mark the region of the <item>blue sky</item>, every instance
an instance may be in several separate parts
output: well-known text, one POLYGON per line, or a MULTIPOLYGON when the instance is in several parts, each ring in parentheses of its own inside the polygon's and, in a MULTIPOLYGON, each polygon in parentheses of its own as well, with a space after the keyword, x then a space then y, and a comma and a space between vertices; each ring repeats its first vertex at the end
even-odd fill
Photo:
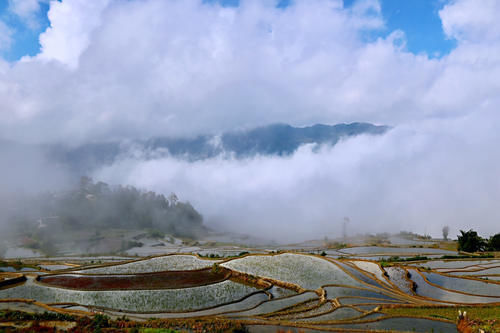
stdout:
MULTIPOLYGON (((414 53, 426 53, 431 57, 440 57, 447 54, 455 45, 455 41, 446 38, 443 32, 438 12, 447 1, 441 0, 381 0, 382 13, 387 28, 377 31, 371 32, 365 37, 370 40, 386 36, 394 30, 399 29, 405 32, 407 41, 407 50, 414 53)), ((1 0, 0 5, 0 19, 6 23, 13 31, 11 48, 0 53, 5 60, 14 61, 25 55, 34 55, 38 53, 40 47, 37 36, 50 25, 47 17, 48 3, 40 3, 41 10, 37 15, 38 26, 34 29, 27 26, 23 20, 8 11, 8 0, 1 0)), ((238 0, 220 0, 225 6, 238 6, 238 0)), ((350 8, 356 0, 344 0, 345 6, 350 8)), ((282 0, 279 6, 286 6, 293 0, 282 0)), ((218 0, 205 0, 209 2, 218 0)))
MULTIPOLYGON (((448 53, 455 45, 455 41, 446 38, 442 29, 441 22, 438 12, 444 5, 446 1, 440 0, 381 0, 382 14, 386 23, 387 29, 379 34, 383 35, 398 29, 405 31, 407 42, 407 49, 411 52, 415 53, 426 52, 430 57, 438 55, 441 56, 448 53)), ((352 0, 347 0, 346 4, 352 3, 352 0)))
POLYGON ((38 39, 39 34, 44 31, 49 25, 47 14, 49 7, 48 3, 40 2, 40 6, 41 10, 36 17, 38 25, 36 28, 31 28, 20 18, 8 10, 8 0, 0 0, 0 19, 12 30, 12 43, 10 48, 0 53, 6 61, 14 61, 19 59, 25 55, 34 55, 39 52, 40 46, 38 39))

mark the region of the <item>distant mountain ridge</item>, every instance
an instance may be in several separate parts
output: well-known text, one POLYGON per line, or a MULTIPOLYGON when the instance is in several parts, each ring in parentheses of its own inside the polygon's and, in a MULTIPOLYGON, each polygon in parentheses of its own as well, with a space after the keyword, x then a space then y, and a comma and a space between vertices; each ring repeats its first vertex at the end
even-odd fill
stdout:
POLYGON ((330 125, 318 124, 307 127, 295 127, 284 124, 276 124, 241 132, 232 132, 224 134, 222 138, 222 142, 225 150, 233 151, 238 155, 256 154, 275 155, 287 155, 292 153, 302 145, 311 143, 322 144, 329 144, 334 145, 343 137, 355 136, 362 134, 369 134, 373 135, 382 134, 388 130, 388 126, 378 126, 367 123, 352 123, 350 124, 344 124, 330 125))
POLYGON ((135 151, 141 152, 141 157, 152 159, 170 156, 194 161, 210 158, 224 153, 233 155, 237 158, 249 157, 255 155, 273 155, 284 156, 292 154, 303 144, 322 144, 335 145, 340 139, 364 134, 373 135, 380 135, 386 132, 391 127, 375 125, 368 123, 354 122, 356 123, 330 125, 318 124, 306 127, 295 127, 285 124, 274 124, 252 129, 227 132, 220 135, 201 135, 191 138, 157 137, 146 140, 138 140, 125 144, 118 142, 95 143, 87 144, 72 149, 59 146, 49 146, 49 155, 59 162, 70 166, 74 170, 84 174, 90 170, 112 163, 119 158, 129 156, 135 151))

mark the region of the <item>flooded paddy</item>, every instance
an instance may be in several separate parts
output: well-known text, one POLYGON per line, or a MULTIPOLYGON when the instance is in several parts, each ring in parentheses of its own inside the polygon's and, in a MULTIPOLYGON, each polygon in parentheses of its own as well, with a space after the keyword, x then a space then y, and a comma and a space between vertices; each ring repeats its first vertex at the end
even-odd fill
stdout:
POLYGON ((457 255, 458 253, 454 251, 432 248, 414 247, 388 247, 368 246, 366 247, 359 247, 345 248, 337 251, 344 254, 351 255, 394 255, 401 254, 422 255, 426 254, 441 255, 457 255))
POLYGON ((249 256, 239 259, 234 259, 225 263, 220 266, 250 274, 279 280, 299 285, 304 289, 313 290, 327 284, 342 284, 362 286, 362 284, 345 272, 335 264, 324 259, 308 255, 290 254, 279 254, 281 255, 259 256, 249 256))
MULTIPOLYGON (((306 332, 342 329, 371 330, 402 330, 405 325, 414 325, 417 332, 431 328, 445 332, 455 329, 455 323, 429 317, 413 318, 389 316, 379 311, 385 307, 416 305, 494 304, 500 301, 500 284, 495 284, 498 260, 444 260, 440 259, 417 262, 394 262, 385 267, 377 260, 363 260, 359 258, 407 257, 417 254, 440 257, 455 252, 432 248, 364 246, 325 251, 326 256, 319 255, 324 251, 314 250, 320 254, 300 253, 268 253, 262 250, 255 250, 259 254, 245 253, 224 249, 219 252, 207 249, 202 252, 195 246, 192 253, 172 254, 143 258, 116 256, 72 257, 45 258, 38 263, 36 258, 24 259, 23 264, 37 265, 42 271, 18 272, 26 275, 28 281, 0 288, 0 299, 31 299, 62 310, 101 311, 115 319, 125 315, 133 320, 144 321, 149 318, 176 319, 221 317, 244 322, 260 321, 262 325, 257 326, 249 325, 250 331, 260 328, 266 330, 277 321, 284 327, 308 328, 306 332), (460 278, 460 274, 482 277, 489 273, 490 282, 460 278), (338 254, 340 259, 332 258, 338 254)), ((37 306, 12 303, 12 308, 24 311, 36 310, 37 306)))
POLYGON ((171 270, 171 271, 184 270, 195 270, 210 267, 215 263, 221 262, 218 260, 208 260, 200 259, 192 255, 168 255, 154 258, 136 260, 131 262, 115 265, 109 265, 101 267, 80 270, 79 272, 90 274, 127 274, 142 273, 159 272, 171 270))

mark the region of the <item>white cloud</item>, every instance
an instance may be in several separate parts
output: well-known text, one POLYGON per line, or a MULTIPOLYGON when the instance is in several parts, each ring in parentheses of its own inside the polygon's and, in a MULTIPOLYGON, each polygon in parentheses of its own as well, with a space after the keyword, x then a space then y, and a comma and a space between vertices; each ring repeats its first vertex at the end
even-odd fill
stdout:
POLYGON ((353 220, 390 227, 428 225, 436 234, 445 222, 456 228, 471 226, 492 233, 498 215, 493 208, 500 198, 495 167, 500 160, 496 153, 500 79, 500 9, 497 1, 456 0, 449 3, 439 12, 446 36, 457 39, 457 47, 448 55, 436 60, 406 52, 404 31, 393 31, 386 37, 368 43, 361 37, 367 30, 383 28, 379 2, 362 0, 350 9, 343 9, 341 1, 301 0, 286 8, 275 8, 270 1, 243 1, 241 6, 226 8, 196 0, 98 1, 66 0, 50 4, 49 18, 52 26, 41 36, 42 52, 35 57, 0 69, 0 134, 14 140, 69 143, 141 137, 196 134, 280 122, 302 125, 317 122, 364 121, 396 125, 395 130, 380 138, 358 138, 316 155, 306 148, 288 158, 262 158, 247 160, 215 159, 192 163, 170 159, 155 161, 124 161, 98 174, 108 179, 177 192, 194 202, 212 220, 244 220, 249 229, 272 220, 281 229, 289 219, 302 222, 294 225, 302 231, 314 233, 343 215, 352 215, 353 220))
POLYGON ((454 38, 460 41, 475 42, 482 42, 490 40, 494 40, 498 41, 500 37, 500 26, 498 23, 498 14, 500 11, 500 2, 493 0, 484 0, 479 2, 474 0, 462 0, 458 1, 453 1, 445 6, 439 13, 441 18, 444 31, 450 38, 454 38))
POLYGON ((90 1, 82 0, 66 0, 61 2, 57 1, 51 1, 48 16, 50 22, 50 26, 45 32, 40 35, 41 52, 36 58, 44 61, 55 60, 67 65, 73 69, 77 67, 79 58, 82 52, 87 48, 90 43, 90 35, 101 23, 100 16, 111 0, 90 1))
POLYGON ((386 135, 377 137, 362 136, 344 141, 332 148, 324 146, 318 153, 306 145, 290 157, 263 156, 245 159, 216 158, 194 162, 189 162, 171 158, 144 161, 140 159, 126 159, 98 171, 94 177, 113 183, 128 183, 165 193, 174 190, 181 198, 190 200, 204 215, 209 226, 222 226, 236 232, 243 232, 283 242, 325 236, 340 236, 343 216, 351 217, 350 234, 358 233, 407 230, 439 236, 443 225, 449 225, 453 234, 463 229, 473 228, 486 235, 498 232, 496 228, 500 214, 496 207, 500 194, 500 180, 497 172, 500 156, 496 147, 500 135, 493 125, 484 123, 485 112, 474 117, 451 121, 445 120, 425 122, 410 126, 399 126, 386 135))
MULTIPOLYGON (((244 1, 240 8, 225 8, 196 1, 126 1, 92 2, 77 0, 51 2, 49 14, 51 25, 40 37, 42 52, 31 60, 16 64, 3 80, 11 83, 14 90, 22 90, 23 98, 35 106, 27 111, 15 103, 10 104, 10 120, 18 123, 23 131, 6 129, 5 134, 35 140, 66 140, 70 136, 75 140, 101 139, 112 137, 143 136, 171 134, 189 134, 287 120, 294 123, 327 122, 355 119, 380 121, 388 118, 366 107, 360 107, 364 102, 357 98, 343 97, 357 94, 357 82, 371 73, 357 73, 357 68, 370 61, 370 68, 376 68, 378 59, 368 59, 370 51, 385 52, 397 63, 401 57, 389 41, 381 41, 372 47, 363 43, 359 35, 362 29, 374 27, 378 17, 371 11, 366 20, 363 11, 344 10, 338 2, 325 0, 299 1, 287 9, 274 8, 266 1, 244 1), (352 81, 355 87, 345 87, 347 81, 352 81)), ((6 99, 16 98, 9 94, 6 99)))

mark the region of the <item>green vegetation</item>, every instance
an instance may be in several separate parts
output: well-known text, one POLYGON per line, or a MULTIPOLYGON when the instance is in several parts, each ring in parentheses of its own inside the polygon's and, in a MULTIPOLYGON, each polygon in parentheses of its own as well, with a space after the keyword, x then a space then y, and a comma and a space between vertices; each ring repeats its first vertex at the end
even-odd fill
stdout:
POLYGON ((5 254, 7 251, 7 246, 3 243, 5 242, 0 241, 0 258, 3 258, 5 254))
POLYGON ((161 231, 153 229, 149 229, 151 230, 148 230, 147 235, 150 238, 163 239, 165 237, 165 233, 161 231))
POLYGON ((347 244, 345 243, 335 241, 333 242, 328 242, 326 245, 327 248, 330 249, 335 249, 337 250, 342 249, 347 247, 347 244))
POLYGON ((39 250, 49 255, 55 255, 58 249, 57 244, 73 240, 84 252, 89 248, 98 248, 98 244, 106 244, 110 238, 118 239, 117 245, 113 245, 114 251, 124 251, 132 247, 141 245, 125 239, 120 247, 120 240, 123 240, 124 230, 147 230, 147 235, 154 238, 162 238, 167 234, 179 237, 195 239, 205 234, 207 230, 202 223, 202 217, 189 202, 180 202, 176 195, 172 193, 167 199, 164 195, 139 190, 131 186, 122 186, 112 187, 102 182, 94 183, 90 178, 82 177, 79 185, 69 191, 57 193, 46 193, 19 198, 7 214, 7 219, 12 227, 12 231, 17 233, 23 247, 39 250), (96 232, 89 233, 92 229, 96 232), (121 231, 112 233, 113 230, 121 231))
POLYGON ((40 313, 31 313, 16 311, 0 311, 0 321, 29 321, 36 320, 41 321, 39 320, 54 321, 74 321, 75 317, 67 314, 55 313, 48 312, 40 313))
POLYGON ((433 317, 446 319, 454 321, 457 320, 458 310, 465 311, 470 318, 480 318, 484 320, 500 318, 500 306, 461 306, 459 307, 452 306, 448 307, 385 307, 380 311, 391 315, 405 316, 409 315, 427 317, 433 317))
POLYGON ((402 258, 398 256, 392 256, 388 258, 381 258, 379 261, 382 267, 392 266, 392 263, 402 262, 425 261, 435 260, 452 259, 470 259, 472 258, 477 259, 481 259, 494 258, 494 256, 490 254, 482 254, 480 255, 444 255, 438 258, 430 258, 426 256, 417 256, 405 258, 402 258))
POLYGON ((489 239, 485 239, 479 236, 476 231, 471 230, 467 231, 460 230, 461 235, 458 235, 458 250, 468 252, 494 251, 500 251, 500 233, 490 237, 489 239))
MULTIPOLYGON (((151 319, 143 323, 135 322, 123 317, 116 320, 112 320, 106 315, 97 314, 92 317, 78 317, 65 314, 52 313, 32 314, 24 312, 4 310, 6 311, 0 311, 0 322, 31 323, 31 325, 23 329, 16 329, 15 332, 55 332, 56 330, 47 329, 39 325, 39 322, 44 321, 74 322, 76 326, 68 330, 68 332, 146 332, 151 333, 155 332, 170 333, 183 332, 187 331, 196 333, 207 332, 247 332, 245 326, 236 321, 216 318, 210 319, 151 319)), ((6 330, 11 333, 14 330, 6 330)))
POLYGON ((418 256, 406 258, 402 258, 398 256, 392 256, 388 258, 383 258, 378 261, 380 262, 382 267, 390 266, 389 263, 399 262, 403 262, 420 261, 429 260, 429 258, 425 256, 418 256))
POLYGON ((444 255, 437 259, 470 259, 472 258, 477 259, 481 259, 494 258, 494 256, 490 254, 482 254, 478 255, 444 255))
POLYGON ((236 255, 230 255, 226 256, 215 253, 205 254, 197 253, 198 256, 204 258, 216 259, 225 258, 238 258, 243 256, 247 254, 249 254, 249 252, 245 251, 243 251, 236 255))
POLYGON ((488 241, 488 250, 491 251, 500 251, 500 233, 498 233, 495 235, 490 237, 490 238, 488 241))
POLYGON ((28 268, 36 270, 37 270, 41 269, 37 266, 35 265, 26 264, 19 260, 13 261, 6 261, 0 260, 0 272, 2 271, 1 267, 11 267, 18 271, 24 268, 28 268))
POLYGON ((400 231, 399 236, 402 238, 410 240, 418 239, 421 240, 430 240, 433 238, 429 235, 421 235, 413 232, 405 231, 400 231))
POLYGON ((487 245, 486 241, 479 236, 476 231, 471 230, 467 231, 460 230, 461 235, 458 235, 458 250, 468 252, 473 252, 484 251, 487 245))
MULTIPOLYGON (((402 316, 416 316, 421 317, 445 319, 453 321, 456 321, 458 316, 458 310, 463 312, 466 311, 468 320, 485 322, 488 321, 497 321, 495 322, 488 322, 498 329, 500 324, 498 321, 500 317, 500 306, 463 306, 455 307, 449 306, 451 307, 385 307, 380 311, 389 315, 402 316)), ((486 332, 498 332, 495 330, 486 330, 486 332)))

